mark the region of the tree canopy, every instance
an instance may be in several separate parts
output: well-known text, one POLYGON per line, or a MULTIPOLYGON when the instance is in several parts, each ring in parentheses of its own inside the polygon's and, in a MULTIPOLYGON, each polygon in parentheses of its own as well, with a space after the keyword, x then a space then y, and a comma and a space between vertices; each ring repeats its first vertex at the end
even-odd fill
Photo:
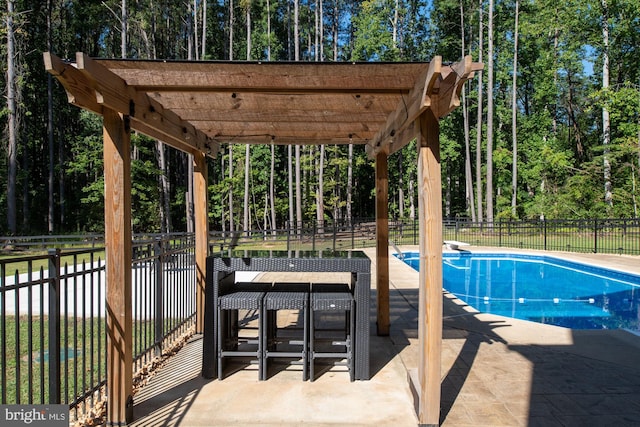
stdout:
MULTIPOLYGON (((48 50, 65 59, 80 51, 94 57, 150 59, 226 60, 230 59, 328 61, 428 61, 436 54, 453 63, 467 53, 487 64, 489 23, 493 25, 493 64, 465 85, 464 104, 441 123, 443 211, 446 218, 471 218, 477 212, 494 219, 638 217, 638 174, 640 166, 640 4, 635 0, 519 0, 516 46, 516 0, 494 0, 492 21, 488 20, 489 1, 339 0, 195 0, 184 2, 137 0, 39 1, 7 0, 4 10, 3 81, 8 101, 0 116, 5 132, 2 147, 0 207, 2 235, 103 230, 102 134, 100 118, 69 105, 63 89, 44 70, 41 53, 48 50), (492 195, 493 209, 488 215, 486 200, 469 198, 478 190, 492 195), (491 152, 487 152, 487 123, 492 123, 491 152), (610 200, 605 197, 605 185, 612 190, 610 200), (486 107, 489 97, 494 102, 490 112, 486 107), (492 88, 486 85, 491 72, 492 88)), ((283 228, 290 219, 291 192, 288 186, 289 155, 285 146, 273 147, 273 174, 271 147, 229 145, 209 164, 211 229, 242 229, 246 177, 248 181, 250 228, 283 228)), ((354 147, 351 162, 348 146, 301 147, 300 164, 300 216, 295 221, 331 220, 374 217, 373 164, 361 146, 354 147)), ((178 231, 186 229, 185 210, 190 162, 187 156, 141 135, 133 135, 134 221, 135 231, 178 231)), ((416 184, 415 143, 389 158, 389 214, 395 218, 415 216, 416 184)))

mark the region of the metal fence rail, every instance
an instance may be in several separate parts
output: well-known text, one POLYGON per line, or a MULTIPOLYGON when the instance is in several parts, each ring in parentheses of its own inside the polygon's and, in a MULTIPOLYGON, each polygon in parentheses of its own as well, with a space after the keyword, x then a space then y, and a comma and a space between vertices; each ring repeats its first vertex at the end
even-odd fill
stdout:
MULTIPOLYGON (((69 250, 52 249, 43 255, 0 259, 0 338, 3 344, 0 353, 0 399, 2 404, 36 404, 67 403, 76 417, 92 408, 97 402, 105 398, 106 370, 105 265, 103 248, 69 250)), ((195 301, 194 235, 181 234, 165 236, 137 236, 133 244, 132 283, 134 371, 140 369, 174 343, 194 323, 195 301)))
MULTIPOLYGON (((66 403, 77 412, 83 412, 105 397, 104 388, 106 381, 105 266, 103 247, 87 249, 51 249, 47 254, 0 259, 0 339, 3 344, 0 353, 0 404, 29 404, 66 403)), ((194 234, 136 236, 133 243, 132 280, 134 371, 139 370, 170 346, 193 325, 195 318, 194 234)), ((465 241, 474 245, 582 252, 640 255, 640 219, 592 219, 588 220, 504 221, 490 224, 465 221, 444 221, 443 240, 465 241)), ((236 247, 245 248, 252 247, 294 250, 337 250, 367 247, 376 245, 376 223, 372 218, 352 221, 307 222, 277 230, 252 230, 232 233, 210 232, 210 252, 236 247)), ((394 245, 417 245, 419 241, 418 221, 389 219, 389 242, 394 245)), ((23 239, 24 247, 42 245, 40 236, 35 244, 23 239)), ((75 235, 74 242, 87 241, 75 235)))
MULTIPOLYGON (((589 219, 581 220, 499 221, 494 223, 447 220, 443 222, 443 240, 454 240, 463 241, 479 246, 506 247, 541 250, 640 255, 640 219, 589 219)), ((255 246, 286 250, 333 250, 352 249, 375 246, 376 242, 376 223, 374 219, 368 218, 351 221, 307 221, 281 229, 273 230, 255 230, 228 232, 213 231, 210 236, 211 252, 230 248, 255 246)), ((388 219, 389 242, 395 245, 419 245, 419 224, 417 220, 405 219, 388 219)))

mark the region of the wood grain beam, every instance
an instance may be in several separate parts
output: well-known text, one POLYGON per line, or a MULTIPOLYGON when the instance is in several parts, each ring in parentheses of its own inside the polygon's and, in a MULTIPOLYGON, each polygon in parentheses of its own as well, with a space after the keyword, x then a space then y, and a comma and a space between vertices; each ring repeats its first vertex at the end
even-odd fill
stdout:
POLYGON ((213 138, 242 136, 245 135, 260 135, 287 136, 303 138, 311 138, 315 137, 319 139, 338 137, 347 137, 350 135, 364 139, 369 139, 374 136, 379 127, 379 123, 373 122, 345 123, 305 122, 213 122, 197 122, 201 129, 213 138))
POLYGON ((271 135, 237 135, 233 136, 219 136, 214 139, 221 144, 269 144, 273 143, 276 145, 314 145, 329 144, 344 145, 348 144, 361 145, 367 144, 369 140, 360 138, 354 135, 352 138, 333 135, 320 135, 303 137, 297 136, 286 136, 280 135, 276 137, 271 135))
POLYGON ((422 75, 418 80, 406 103, 399 105, 394 114, 389 118, 384 129, 372 139, 367 148, 367 152, 370 158, 375 157, 376 153, 383 149, 387 150, 390 154, 396 152, 407 144, 413 139, 412 132, 406 131, 421 113, 430 108, 435 112, 436 117, 441 118, 453 111, 460 103, 460 95, 465 82, 474 76, 474 72, 483 69, 483 64, 473 62, 471 56, 466 56, 460 62, 447 66, 442 65, 440 57, 436 57, 431 62, 424 81, 422 75))
POLYGON ((442 71, 442 58, 436 55, 418 78, 413 88, 406 99, 403 99, 397 107, 394 113, 390 115, 383 129, 374 137, 370 143, 370 148, 367 150, 371 158, 380 151, 388 149, 386 147, 394 137, 398 133, 405 129, 411 123, 423 112, 431 106, 431 97, 433 93, 433 88, 439 78, 442 71))
POLYGON ((58 79, 66 90, 70 103, 101 115, 104 106, 129 116, 131 120, 131 128, 135 130, 162 141, 175 148, 192 154, 197 150, 215 158, 219 146, 171 111, 165 111, 164 107, 143 93, 137 92, 119 77, 82 53, 77 53, 75 65, 64 61, 49 52, 44 52, 45 69, 58 79))
POLYGON ((389 239, 388 216, 388 157, 386 152, 379 152, 376 157, 375 168, 376 192, 376 266, 377 322, 377 334, 380 336, 388 336, 390 332, 389 278, 389 239))
POLYGON ((112 425, 125 425, 133 420, 133 390, 132 385, 133 371, 132 304, 132 276, 131 269, 132 251, 131 212, 131 157, 130 130, 128 118, 117 112, 105 108, 103 113, 104 165, 105 195, 104 199, 105 223, 107 338, 107 398, 109 403, 107 409, 107 421, 112 425))
POLYGON ((204 152, 215 157, 218 148, 209 141, 207 136, 189 123, 183 120, 170 110, 165 110, 163 106, 150 98, 146 93, 136 91, 134 87, 129 85, 120 77, 82 52, 77 52, 76 57, 76 65, 79 70, 84 73, 96 91, 96 98, 98 102, 131 117, 133 129, 142 120, 144 130, 154 129, 164 135, 163 141, 183 151, 193 154, 197 151, 204 152))
POLYGON ((257 112, 269 117, 274 111, 278 114, 296 112, 300 113, 320 111, 349 113, 353 112, 370 113, 384 113, 386 119, 388 114, 395 109, 403 94, 407 95, 409 91, 389 93, 341 93, 337 94, 273 92, 262 93, 248 92, 242 90, 231 92, 215 92, 211 91, 199 92, 169 92, 158 90, 147 92, 149 96, 161 103, 165 108, 175 110, 225 111, 232 114, 240 114, 244 112, 257 112))
POLYGON ((207 160, 203 154, 199 152, 193 155, 194 181, 194 206, 195 228, 196 300, 196 333, 202 333, 204 329, 205 286, 206 284, 206 258, 208 254, 208 237, 209 233, 208 222, 207 196, 208 176, 207 160))
POLYGON ((441 82, 439 82, 439 91, 437 95, 437 101, 431 106, 435 110, 437 118, 443 118, 460 105, 460 95, 465 82, 473 77, 475 72, 483 69, 483 65, 479 63, 474 63, 471 56, 465 56, 461 61, 443 69, 441 82))
POLYGON ((327 63, 247 62, 225 62, 215 61, 199 62, 191 61, 186 67, 184 61, 135 61, 135 68, 131 61, 115 60, 96 60, 121 76, 130 85, 138 86, 140 90, 148 91, 161 90, 186 91, 203 90, 226 91, 242 89, 249 91, 283 91, 288 90, 303 91, 334 92, 360 90, 366 91, 393 92, 408 90, 413 86, 415 77, 425 63, 387 63, 383 65, 372 63, 327 63))
POLYGON ((419 356, 418 365, 419 393, 418 416, 420 425, 439 425, 441 386, 442 319, 443 308, 442 277, 442 197, 439 132, 439 121, 433 110, 427 110, 419 117, 417 125, 418 150, 419 232, 420 239, 419 244, 420 255, 419 268, 419 307, 418 322, 419 356))

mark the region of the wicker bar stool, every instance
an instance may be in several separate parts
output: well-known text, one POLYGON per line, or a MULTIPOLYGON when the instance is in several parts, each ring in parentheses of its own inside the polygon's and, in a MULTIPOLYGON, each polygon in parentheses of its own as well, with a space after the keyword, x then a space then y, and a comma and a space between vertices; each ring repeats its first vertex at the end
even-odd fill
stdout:
POLYGON ((264 315, 263 320, 263 330, 266 334, 264 343, 262 380, 267 379, 269 360, 274 358, 287 359, 293 359, 288 364, 297 365, 302 365, 303 381, 307 381, 309 320, 309 283, 276 283, 270 291, 266 292, 263 302, 264 315), (302 319, 302 328, 286 326, 282 328, 278 328, 278 314, 279 310, 295 310, 302 319), (298 333, 291 335, 290 331, 297 331, 298 333))
POLYGON ((263 360, 262 356, 264 349, 263 339, 264 335, 262 327, 263 311, 263 300, 266 290, 270 288, 272 284, 242 283, 235 286, 233 291, 218 297, 217 315, 218 341, 217 346, 218 368, 218 378, 223 380, 224 358, 251 358, 249 363, 258 364, 259 379, 263 379, 263 360), (257 333, 252 333, 250 323, 253 323, 257 320, 257 333), (244 311, 245 315, 241 320, 238 312, 244 311))
POLYGON ((336 359, 331 365, 338 366, 347 366, 351 382, 355 379, 354 355, 355 323, 355 305, 353 296, 348 285, 338 284, 313 284, 311 295, 309 353, 310 377, 311 381, 315 381, 315 359, 336 359), (344 327, 340 329, 330 328, 316 328, 316 322, 325 315, 337 312, 344 312, 344 327))

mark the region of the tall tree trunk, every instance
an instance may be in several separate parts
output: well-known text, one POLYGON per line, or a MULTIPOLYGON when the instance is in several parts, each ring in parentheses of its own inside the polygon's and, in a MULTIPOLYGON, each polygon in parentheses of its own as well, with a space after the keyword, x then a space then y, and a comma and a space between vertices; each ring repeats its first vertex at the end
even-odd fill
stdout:
MULTIPOLYGON (((194 162, 192 154, 186 154, 185 157, 187 173, 187 191, 185 195, 186 223, 187 232, 190 233, 195 232, 195 221, 193 200, 194 190, 194 162)), ((187 1, 188 9, 187 36, 187 58, 189 61, 193 60, 194 51, 194 47, 193 43, 194 39, 193 30, 194 29, 193 20, 192 3, 187 1)))
POLYGON ((395 0, 394 14, 392 20, 391 19, 392 25, 392 37, 393 49, 397 48, 398 44, 397 42, 398 40, 398 31, 399 9, 399 0, 395 0))
POLYGON ((122 0, 121 5, 121 15, 122 13, 121 20, 121 58, 127 58, 127 42, 128 20, 127 5, 126 0, 122 0))
POLYGON ((193 14, 192 12, 193 20, 192 18, 193 24, 193 32, 192 37, 193 35, 194 56, 195 60, 199 60, 198 34, 198 3, 197 5, 198 0, 193 0, 193 14))
POLYGON ((319 4, 320 26, 320 54, 319 52, 320 57, 320 61, 324 61, 324 19, 323 4, 323 0, 319 0, 319 4))
POLYGON ((246 21, 246 30, 247 34, 246 39, 246 60, 251 61, 252 38, 251 21, 251 2, 247 0, 246 5, 245 15, 246 21))
MULTIPOLYGON (((271 61, 271 13, 270 0, 266 0, 267 14, 267 61, 271 61)), ((275 229, 275 223, 273 226, 274 226, 275 229)))
POLYGON ((249 237, 250 224, 249 226, 250 198, 250 144, 245 144, 245 160, 244 197, 244 206, 243 225, 243 229, 249 237))
MULTIPOLYGON (((476 222, 475 206, 473 186, 471 162, 470 143, 469 115, 466 94, 466 88, 463 88, 462 94, 463 120, 465 147, 465 191, 467 212, 471 214, 472 221, 476 222)), ((461 49, 462 57, 464 58, 466 51, 464 11, 464 6, 463 1, 460 1, 461 36, 461 49)))
POLYGON ((204 60, 206 57, 206 44, 207 24, 208 26, 207 19, 207 0, 202 0, 202 28, 201 49, 201 53, 200 58, 204 60))
POLYGON ((334 62, 338 62, 338 41, 339 33, 338 35, 339 27, 339 12, 338 1, 334 1, 333 22, 332 27, 333 49, 333 58, 334 62))
POLYGON ((233 187, 233 148, 232 144, 229 144, 229 172, 228 170, 229 186, 228 200, 229 208, 229 230, 232 234, 235 228, 234 225, 234 211, 233 204, 234 206, 233 187))
MULTIPOLYGON (((243 219, 243 228, 249 237, 250 221, 249 219, 251 206, 250 199, 250 148, 250 144, 246 144, 245 149, 245 159, 244 182, 244 204, 243 208, 244 212, 243 219)), ((249 1, 245 3, 246 30, 247 34, 246 46, 246 60, 251 61, 251 5, 249 1)))
POLYGON ((511 200, 512 217, 516 219, 517 215, 516 209, 517 207, 517 176, 518 172, 517 163, 518 155, 517 132, 517 81, 518 59, 518 44, 519 30, 518 26, 519 20, 519 0, 516 0, 515 5, 514 43, 513 65, 512 86, 512 202, 511 200))
POLYGON ((187 42, 187 60, 193 60, 194 56, 194 47, 193 43, 194 39, 194 25, 193 18, 192 3, 188 0, 187 1, 187 32, 186 36, 187 42))
MULTIPOLYGON (((235 229, 234 224, 234 214, 233 179, 233 145, 229 143, 229 168, 228 172, 229 184, 228 195, 229 217, 229 229, 230 233, 233 233, 235 229)), ((229 47, 228 45, 229 53, 229 60, 233 62, 234 54, 233 56, 234 30, 234 0, 229 0, 229 47)))
POLYGON ((293 174, 293 148, 290 144, 287 147, 287 154, 288 176, 288 180, 289 218, 289 228, 295 229, 295 225, 294 223, 295 219, 294 212, 294 194, 293 185, 294 181, 293 174))
MULTIPOLYGON (((611 166, 609 158, 609 146, 611 141, 610 130, 610 116, 608 108, 605 105, 602 110, 603 130, 603 143, 604 149, 603 158, 604 180, 604 199, 609 211, 613 205, 613 200, 611 176, 611 166)), ((602 26, 603 48, 602 89, 608 90, 610 82, 609 67, 609 20, 608 18, 609 12, 607 0, 602 0, 602 26)))
POLYGON ((156 147, 158 155, 158 167, 160 172, 159 176, 161 195, 161 205, 160 209, 162 224, 162 231, 166 233, 172 232, 172 225, 170 203, 171 205, 170 194, 170 182, 168 178, 168 167, 166 159, 165 146, 162 141, 158 140, 156 143, 156 147))
MULTIPOLYGON (((477 102, 476 145, 476 192, 477 214, 477 222, 483 222, 483 211, 482 176, 482 146, 483 112, 483 71, 479 70, 477 74, 478 76, 477 102)), ((478 44, 478 61, 483 62, 483 36, 484 32, 483 23, 483 0, 479 0, 479 21, 478 44)))
MULTIPOLYGON (((221 198, 222 203, 221 204, 221 215, 220 220, 222 235, 224 239, 226 236, 226 230, 225 211, 225 207, 224 198, 221 198)), ((220 178, 225 177, 225 163, 224 148, 222 145, 219 152, 220 164, 220 178)))
POLYGON ((314 14, 315 24, 314 29, 315 27, 314 34, 315 39, 314 44, 314 61, 320 61, 319 57, 320 45, 319 12, 319 4, 318 0, 315 0, 314 14))
POLYGON ((234 4, 233 0, 229 0, 229 60, 233 62, 234 56, 233 52, 234 34, 234 4))
MULTIPOLYGON (((300 146, 296 144, 295 149, 295 193, 296 221, 296 230, 299 234, 302 226, 302 206, 301 187, 300 164, 300 146)), ((299 0, 294 0, 294 61, 300 61, 300 40, 299 17, 299 0)))
POLYGON ((316 217, 319 229, 317 230, 320 234, 324 233, 324 187, 323 183, 324 171, 325 144, 320 145, 320 149, 318 169, 318 179, 316 197, 316 217))
POLYGON ((347 182, 347 191, 346 212, 347 220, 349 225, 353 224, 352 204, 353 182, 353 145, 354 144, 350 143, 348 149, 348 159, 347 182))
MULTIPOLYGON (((560 30, 558 20, 558 9, 557 5, 555 9, 556 13, 556 19, 554 31, 554 36, 553 49, 554 47, 553 56, 554 60, 553 65, 553 86, 557 93, 558 83, 558 58, 559 36, 560 30)), ((557 129, 558 107, 558 97, 556 92, 554 107, 552 122, 553 135, 557 138, 557 129)))
POLYGON ((492 223, 494 219, 493 178, 493 145, 494 95, 494 43, 493 26, 494 0, 489 0, 488 23, 488 64, 487 103, 487 148, 486 171, 486 214, 487 222, 492 223))
POLYGON ((410 179, 409 184, 409 189, 410 207, 410 211, 409 215, 410 219, 415 220, 416 217, 415 212, 415 204, 414 200, 415 196, 414 191, 414 180, 413 175, 410 179))
POLYGON ((294 58, 295 62, 300 60, 299 53, 300 55, 299 22, 299 0, 294 0, 294 58))
POLYGON ((296 198, 295 202, 296 210, 296 227, 297 233, 300 233, 302 228, 302 203, 301 180, 301 167, 300 163, 301 157, 301 149, 300 145, 295 145, 295 186, 296 198))
POLYGON ((15 4, 15 0, 7 0, 7 15, 6 19, 7 41, 7 106, 8 128, 8 172, 9 172, 7 184, 7 215, 8 229, 11 234, 15 235, 17 232, 16 184, 17 170, 17 120, 16 100, 17 94, 16 75, 15 52, 15 31, 14 26, 15 4))
POLYGON ((403 166, 404 160, 402 150, 400 150, 397 157, 398 159, 398 211, 399 217, 400 219, 404 218, 404 170, 403 166))
POLYGON ((270 185, 269 189, 270 193, 270 201, 271 223, 272 235, 276 235, 277 224, 276 223, 275 200, 275 146, 272 141, 271 148, 271 153, 270 176, 270 185))
MULTIPOLYGON (((54 218, 55 214, 54 209, 55 204, 54 195, 54 180, 55 162, 54 158, 55 154, 54 139, 53 114, 53 83, 51 74, 47 72, 47 129, 49 157, 48 180, 48 213, 47 217, 48 229, 48 233, 51 234, 54 232, 54 218)), ((53 52, 53 37, 52 18, 53 0, 48 0, 47 11, 47 48, 49 52, 53 52)))

